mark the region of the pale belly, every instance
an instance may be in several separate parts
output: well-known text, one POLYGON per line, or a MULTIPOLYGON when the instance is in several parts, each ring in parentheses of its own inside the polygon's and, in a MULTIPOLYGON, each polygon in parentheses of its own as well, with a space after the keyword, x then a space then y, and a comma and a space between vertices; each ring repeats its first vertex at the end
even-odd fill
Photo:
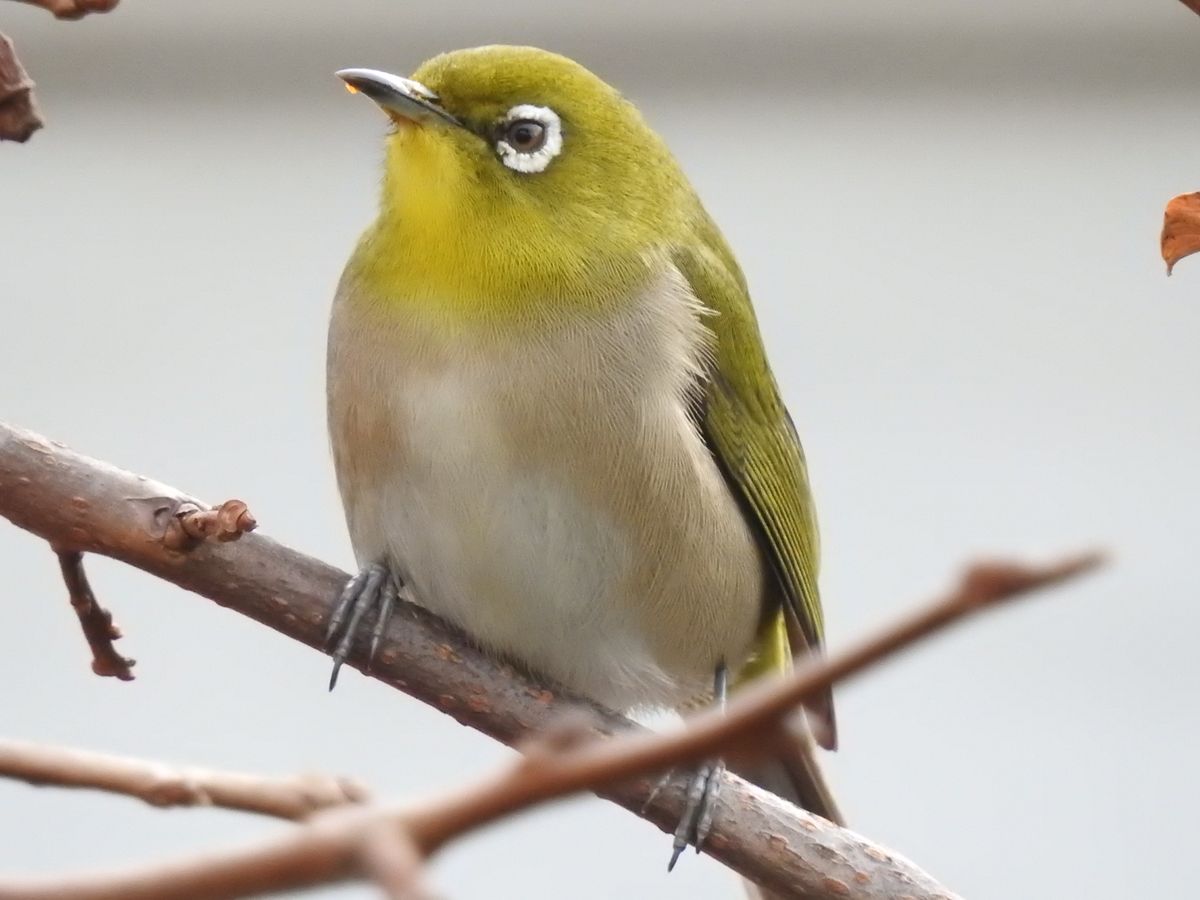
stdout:
POLYGON ((750 651, 762 610, 764 569, 757 545, 715 463, 689 422, 680 397, 649 380, 613 385, 571 383, 581 352, 576 345, 547 360, 545 346, 536 370, 521 365, 524 353, 502 360, 468 356, 415 366, 361 347, 330 357, 330 427, 351 536, 360 564, 385 561, 403 577, 411 599, 458 624, 484 644, 603 704, 620 709, 681 705, 708 691, 717 665, 740 666, 750 651))

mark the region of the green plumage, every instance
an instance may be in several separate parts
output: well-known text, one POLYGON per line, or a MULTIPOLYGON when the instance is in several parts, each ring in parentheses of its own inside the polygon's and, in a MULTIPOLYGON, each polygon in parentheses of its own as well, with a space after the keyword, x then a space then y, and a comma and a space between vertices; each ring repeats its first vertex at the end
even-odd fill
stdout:
MULTIPOLYGON (((707 323, 715 334, 715 360, 703 398, 699 425, 716 458, 742 500, 761 540, 776 577, 792 653, 797 655, 822 646, 824 629, 818 586, 819 534, 802 446, 768 365, 744 279, 723 238, 704 215, 698 232, 704 243, 678 249, 674 259, 701 303, 716 313, 707 323)), ((818 742, 830 749, 837 743, 830 695, 808 705, 818 742)), ((768 639, 759 653, 772 649, 768 639)))
MULTIPOLYGON (((818 590, 818 532, 802 448, 768 364, 746 283, 732 253, 665 143, 617 90, 567 58, 532 48, 492 46, 442 55, 416 70, 417 100, 392 75, 351 70, 392 119, 380 212, 346 269, 330 325, 330 434, 356 554, 364 565, 381 564, 401 574, 415 599, 471 632, 481 643, 615 709, 692 707, 729 665, 736 684, 789 669, 793 658, 820 649, 824 626, 818 590), (509 123, 531 117, 556 133, 538 167, 509 168, 513 148, 499 142, 509 123)), ((841 817, 819 771, 808 735, 799 733, 793 747, 772 747, 772 758, 742 775, 837 822, 841 817)), ((829 694, 805 704, 814 738, 829 749, 836 740, 829 694)), ((676 840, 702 842, 695 813, 685 816, 676 840)))

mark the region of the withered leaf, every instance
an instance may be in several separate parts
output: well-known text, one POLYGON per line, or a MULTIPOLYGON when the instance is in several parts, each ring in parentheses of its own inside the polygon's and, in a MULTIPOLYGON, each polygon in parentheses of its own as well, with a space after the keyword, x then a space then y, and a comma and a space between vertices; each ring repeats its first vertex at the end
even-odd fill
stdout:
POLYGON ((1169 275, 1177 262, 1187 256, 1200 251, 1200 193, 1192 193, 1177 196, 1170 201, 1166 207, 1161 238, 1161 251, 1169 275))

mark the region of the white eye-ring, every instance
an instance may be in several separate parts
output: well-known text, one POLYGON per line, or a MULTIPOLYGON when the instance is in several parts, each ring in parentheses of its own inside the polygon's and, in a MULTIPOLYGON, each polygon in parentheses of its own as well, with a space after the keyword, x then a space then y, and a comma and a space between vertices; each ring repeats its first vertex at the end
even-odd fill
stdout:
POLYGON ((504 165, 515 171, 523 173, 538 173, 543 171, 562 150, 562 125, 559 117, 551 108, 522 104, 509 109, 499 126, 495 149, 504 165))

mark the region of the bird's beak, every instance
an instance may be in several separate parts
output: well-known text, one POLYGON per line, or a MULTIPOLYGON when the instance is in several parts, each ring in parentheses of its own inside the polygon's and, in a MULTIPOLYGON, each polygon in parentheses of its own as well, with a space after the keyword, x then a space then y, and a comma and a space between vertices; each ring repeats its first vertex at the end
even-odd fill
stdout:
POLYGON ((449 125, 463 127, 463 123, 440 106, 438 96, 432 91, 418 82, 382 71, 362 68, 350 68, 337 71, 336 75, 342 79, 351 93, 361 93, 374 101, 386 112, 393 117, 420 124, 449 125))

